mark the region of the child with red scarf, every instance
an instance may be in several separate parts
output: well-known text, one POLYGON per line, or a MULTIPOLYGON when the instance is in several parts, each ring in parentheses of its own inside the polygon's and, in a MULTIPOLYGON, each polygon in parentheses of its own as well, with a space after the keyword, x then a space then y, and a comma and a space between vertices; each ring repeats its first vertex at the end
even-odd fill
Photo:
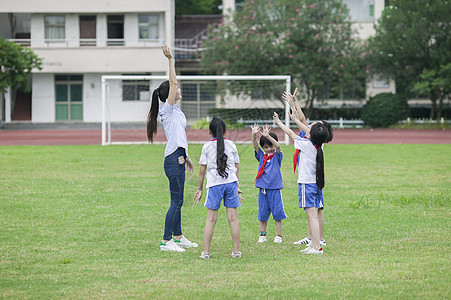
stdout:
POLYGON ((282 220, 287 217, 284 209, 281 190, 283 189, 282 175, 280 170, 283 156, 277 136, 274 132, 270 132, 270 127, 267 125, 260 131, 260 127, 257 123, 252 126, 252 140, 255 153, 255 158, 259 161, 259 165, 255 185, 259 190, 258 202, 259 206, 258 218, 260 222, 260 236, 258 242, 262 243, 267 241, 266 237, 266 233, 267 222, 271 213, 275 221, 276 231, 276 235, 274 239, 274 243, 282 243, 282 220), (260 147, 256 135, 261 131, 260 147))

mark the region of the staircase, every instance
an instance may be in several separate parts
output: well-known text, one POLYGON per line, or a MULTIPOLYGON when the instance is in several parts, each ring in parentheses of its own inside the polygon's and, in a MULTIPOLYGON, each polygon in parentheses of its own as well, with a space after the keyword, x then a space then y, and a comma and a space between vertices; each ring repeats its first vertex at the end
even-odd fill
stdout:
POLYGON ((205 50, 202 47, 203 42, 206 40, 208 32, 208 27, 212 26, 214 29, 218 27, 222 19, 222 15, 182 15, 176 16, 175 23, 175 31, 176 35, 175 40, 175 58, 185 60, 195 60, 200 58, 200 53, 205 50))
POLYGON ((15 101, 13 113, 12 117, 12 121, 31 121, 31 92, 25 92, 17 91, 15 101))

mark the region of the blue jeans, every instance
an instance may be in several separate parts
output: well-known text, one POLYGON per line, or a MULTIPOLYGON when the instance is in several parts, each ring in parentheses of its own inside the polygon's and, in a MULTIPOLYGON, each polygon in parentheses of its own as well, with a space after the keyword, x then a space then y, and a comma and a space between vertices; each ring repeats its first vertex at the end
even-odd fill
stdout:
POLYGON ((171 204, 166 215, 165 223, 165 227, 163 239, 166 240, 170 240, 174 236, 182 235, 181 224, 181 208, 183 204, 184 196, 185 170, 186 153, 184 148, 179 147, 178 149, 171 154, 165 157, 164 168, 165 173, 168 178, 171 198, 171 204))

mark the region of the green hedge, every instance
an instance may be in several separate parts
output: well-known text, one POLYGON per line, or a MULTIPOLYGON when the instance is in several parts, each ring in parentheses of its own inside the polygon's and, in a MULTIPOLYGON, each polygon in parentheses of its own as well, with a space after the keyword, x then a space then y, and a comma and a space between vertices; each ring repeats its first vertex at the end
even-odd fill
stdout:
POLYGON ((364 106, 362 110, 362 119, 367 126, 374 127, 381 127, 385 128, 397 123, 398 121, 403 120, 410 116, 410 112, 408 104, 405 98, 395 94, 391 93, 382 93, 370 98, 364 106))
MULTIPOLYGON (((207 110, 210 117, 219 116, 230 123, 234 123, 241 119, 246 120, 256 120, 260 119, 264 120, 268 120, 272 119, 273 112, 276 111, 280 116, 284 116, 284 109, 276 108, 278 109, 259 109, 255 108, 247 109, 230 109, 215 108, 207 110)), ((362 108, 356 107, 341 107, 339 108, 315 108, 310 119, 315 120, 337 120, 341 118, 350 120, 351 119, 362 119, 362 108)), ((410 107, 410 118, 429 118, 430 114, 430 108, 424 107, 410 107)), ((447 119, 451 119, 451 107, 443 108, 442 116, 447 119)))

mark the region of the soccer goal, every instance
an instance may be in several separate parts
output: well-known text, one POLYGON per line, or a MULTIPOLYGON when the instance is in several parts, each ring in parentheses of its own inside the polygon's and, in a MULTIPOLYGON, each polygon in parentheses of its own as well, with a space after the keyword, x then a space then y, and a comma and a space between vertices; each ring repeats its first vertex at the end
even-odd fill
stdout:
MULTIPOLYGON (((269 124, 273 127, 272 112, 277 111, 281 120, 285 119, 285 123, 289 126, 289 106, 284 103, 281 97, 283 91, 291 91, 291 77, 278 75, 270 76, 263 75, 259 76, 194 76, 182 75, 177 77, 178 84, 182 94, 182 99, 177 103, 186 116, 187 122, 187 129, 208 128, 208 122, 212 117, 219 116, 226 121, 229 133, 233 132, 237 142, 250 141, 250 137, 246 129, 254 123, 258 123, 262 125, 269 124), (240 137, 240 133, 246 132, 246 138, 240 137)), ((146 120, 150 108, 152 93, 163 81, 168 80, 168 76, 150 76, 128 75, 108 76, 104 75, 102 79, 102 145, 123 144, 138 144, 147 143, 146 132, 146 120)), ((162 143, 166 141, 160 122, 159 129, 155 140, 162 143)), ((206 136, 193 139, 188 138, 189 142, 204 142, 208 140, 208 131, 206 136)), ((285 135, 285 142, 288 143, 288 137, 285 135)))

